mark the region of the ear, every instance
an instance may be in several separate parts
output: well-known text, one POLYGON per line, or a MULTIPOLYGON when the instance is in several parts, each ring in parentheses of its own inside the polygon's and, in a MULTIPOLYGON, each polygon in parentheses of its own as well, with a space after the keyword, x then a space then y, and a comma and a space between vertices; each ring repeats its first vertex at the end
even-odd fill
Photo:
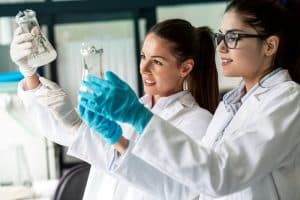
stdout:
POLYGON ((180 76, 183 78, 187 76, 192 70, 194 66, 194 60, 192 59, 189 59, 185 60, 185 61, 181 63, 180 70, 180 76))
POLYGON ((268 37, 265 41, 266 46, 265 51, 266 52, 264 52, 266 56, 271 56, 275 54, 276 54, 277 50, 278 50, 279 42, 279 37, 277 36, 272 36, 268 37))

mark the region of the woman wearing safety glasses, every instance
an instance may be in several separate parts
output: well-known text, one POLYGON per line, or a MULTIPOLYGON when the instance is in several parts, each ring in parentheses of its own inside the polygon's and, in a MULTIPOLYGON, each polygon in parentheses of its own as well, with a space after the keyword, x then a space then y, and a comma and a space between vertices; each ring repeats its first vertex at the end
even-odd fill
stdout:
MULTIPOLYGON (((99 80, 89 79, 89 83, 93 85, 94 97, 85 107, 111 119, 128 123, 142 131, 137 144, 130 144, 118 165, 131 165, 128 161, 131 157, 138 157, 162 172, 192 189, 201 193, 200 199, 224 199, 254 200, 279 199, 283 200, 300 199, 300 136, 299 132, 300 118, 300 97, 299 30, 289 26, 299 21, 291 10, 297 8, 289 0, 285 5, 275 0, 233 0, 228 5, 222 20, 219 32, 215 34, 217 49, 224 75, 232 77, 243 77, 243 83, 237 88, 227 93, 219 105, 205 135, 200 144, 156 115, 152 114, 140 104, 129 88, 120 83, 116 76, 108 73, 107 80, 99 80)), ((115 171, 122 175, 122 171, 115 171)))

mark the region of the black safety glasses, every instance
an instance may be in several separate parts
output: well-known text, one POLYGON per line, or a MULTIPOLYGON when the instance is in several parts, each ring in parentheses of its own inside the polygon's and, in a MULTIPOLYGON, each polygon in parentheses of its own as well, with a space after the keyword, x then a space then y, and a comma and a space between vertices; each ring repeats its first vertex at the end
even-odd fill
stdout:
POLYGON ((258 38, 263 39, 267 38, 267 35, 253 34, 249 34, 239 33, 235 31, 229 31, 224 34, 222 33, 215 33, 214 36, 216 44, 217 45, 218 45, 222 42, 220 41, 224 41, 225 46, 230 49, 235 49, 238 43, 238 41, 242 39, 243 38, 258 38))

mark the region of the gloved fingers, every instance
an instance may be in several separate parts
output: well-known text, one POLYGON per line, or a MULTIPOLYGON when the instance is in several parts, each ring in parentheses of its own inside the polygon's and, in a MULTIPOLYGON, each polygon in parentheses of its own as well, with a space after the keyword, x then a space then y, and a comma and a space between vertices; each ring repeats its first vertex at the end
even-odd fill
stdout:
POLYGON ((57 101, 67 99, 68 97, 66 93, 62 90, 51 91, 47 90, 43 90, 35 92, 35 97, 39 100, 43 102, 47 102, 47 105, 53 101, 57 101))
POLYGON ((80 104, 78 104, 77 107, 77 113, 78 111, 80 118, 81 116, 81 119, 84 114, 86 108, 82 105, 80 104))
POLYGON ((116 143, 118 140, 119 142, 119 140, 122 135, 122 131, 119 125, 115 126, 114 128, 112 127, 110 128, 114 129, 109 131, 111 132, 110 136, 104 136, 103 138, 107 143, 111 145, 116 143))
POLYGON ((15 63, 19 66, 19 70, 24 77, 32 76, 36 73, 37 69, 38 68, 33 68, 27 65, 26 63, 17 62, 15 63))
POLYGON ((90 100, 95 101, 96 101, 96 99, 94 95, 95 94, 92 94, 88 92, 79 91, 78 93, 80 101, 82 99, 90 100))
POLYGON ((101 91, 107 91, 110 89, 108 88, 104 85, 99 85, 92 82, 82 81, 82 85, 86 87, 87 89, 91 91, 93 95, 100 96, 103 92, 101 91))
POLYGON ((41 102, 39 103, 48 107, 49 106, 50 106, 54 108, 56 104, 63 104, 64 102, 68 98, 66 94, 52 94, 48 92, 49 93, 37 93, 36 96, 38 102, 41 102))
MULTIPOLYGON (((26 49, 21 51, 20 51, 17 53, 12 53, 11 51, 10 55, 11 53, 11 58, 18 66, 19 64, 19 62, 26 57, 32 53, 32 50, 30 49, 26 49)), ((21 63, 20 65, 22 65, 21 63)))
POLYGON ((87 110, 92 110, 90 107, 89 101, 85 99, 82 99, 79 103, 80 106, 84 107, 85 110, 89 109, 87 110))
POLYGON ((50 80, 43 77, 39 77, 39 80, 42 84, 43 85, 48 88, 52 90, 60 90, 61 88, 61 92, 63 92, 62 88, 54 82, 50 81, 50 80))
POLYGON ((12 47, 14 48, 11 48, 11 51, 15 51, 16 52, 28 49, 32 49, 32 45, 33 46, 31 42, 25 42, 18 44, 12 47))
POLYGON ((105 74, 107 78, 107 80, 108 80, 114 84, 119 85, 117 86, 123 87, 128 85, 125 81, 121 80, 116 74, 110 71, 107 71, 105 74))
POLYGON ((78 105, 78 109, 81 116, 82 114, 82 117, 85 113, 87 109, 88 111, 88 99, 84 98, 85 97, 80 97, 79 100, 78 105))
POLYGON ((49 95, 51 96, 37 96, 37 100, 40 104, 45 106, 50 107, 54 110, 58 112, 62 113, 65 111, 60 112, 60 109, 71 110, 72 110, 72 105, 69 105, 65 103, 67 100, 68 99, 66 95, 62 96, 55 96, 49 95))
POLYGON ((80 106, 84 107, 85 111, 88 110, 91 112, 95 113, 95 114, 99 115, 103 114, 101 112, 101 108, 95 101, 87 100, 83 100, 85 101, 80 101, 80 106))
POLYGON ((78 98, 78 103, 81 104, 83 102, 87 102, 88 100, 89 99, 85 96, 84 95, 88 95, 90 94, 88 93, 82 92, 85 94, 83 95, 81 95, 81 94, 79 91, 78 98))
POLYGON ((39 35, 40 31, 40 28, 37 26, 36 26, 32 28, 31 33, 34 37, 35 36, 39 35))
POLYGON ((95 127, 99 125, 103 121, 103 117, 99 115, 98 115, 92 111, 91 111, 85 107, 81 104, 80 105, 80 117, 89 125, 87 126, 94 127, 95 127))
POLYGON ((20 44, 24 42, 28 42, 32 41, 33 37, 30 33, 23 33, 19 35, 17 35, 15 36, 12 43, 13 45, 20 44))
POLYGON ((113 85, 108 81, 97 77, 92 75, 88 75, 87 77, 87 81, 82 81, 86 83, 87 82, 88 82, 102 88, 111 88, 113 85))
POLYGON ((14 32, 14 36, 16 36, 22 34, 24 32, 21 26, 20 26, 16 28, 14 32))
POLYGON ((11 57, 13 61, 17 62, 22 59, 31 54, 32 52, 32 44, 28 42, 27 42, 25 43, 24 43, 20 45, 16 46, 13 48, 11 48, 10 53, 11 57))

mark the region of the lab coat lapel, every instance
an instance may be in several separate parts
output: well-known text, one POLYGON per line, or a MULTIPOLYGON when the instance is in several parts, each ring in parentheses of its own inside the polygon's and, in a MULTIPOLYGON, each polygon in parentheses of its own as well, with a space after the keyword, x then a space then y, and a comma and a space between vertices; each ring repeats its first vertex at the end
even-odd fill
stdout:
POLYGON ((242 127, 245 122, 248 121, 248 118, 251 117, 253 112, 258 108, 261 101, 257 101, 259 100, 254 96, 252 96, 248 98, 239 109, 228 126, 224 131, 224 137, 225 137, 230 134, 231 135, 232 135, 241 127, 242 127))
POLYGON ((215 114, 211 122, 208 127, 207 131, 201 142, 205 147, 209 148, 213 147, 214 144, 219 135, 222 131, 226 125, 226 118, 227 120, 229 114, 225 109, 224 103, 222 102, 220 102, 215 112, 215 114))
POLYGON ((224 133, 224 137, 228 136, 229 135, 234 135, 240 127, 242 127, 244 123, 248 121, 248 120, 263 101, 271 87, 273 87, 280 83, 291 80, 290 76, 286 70, 281 70, 272 76, 263 83, 263 87, 261 87, 257 88, 255 92, 244 102, 237 112, 233 118, 231 122, 225 130, 224 133))

